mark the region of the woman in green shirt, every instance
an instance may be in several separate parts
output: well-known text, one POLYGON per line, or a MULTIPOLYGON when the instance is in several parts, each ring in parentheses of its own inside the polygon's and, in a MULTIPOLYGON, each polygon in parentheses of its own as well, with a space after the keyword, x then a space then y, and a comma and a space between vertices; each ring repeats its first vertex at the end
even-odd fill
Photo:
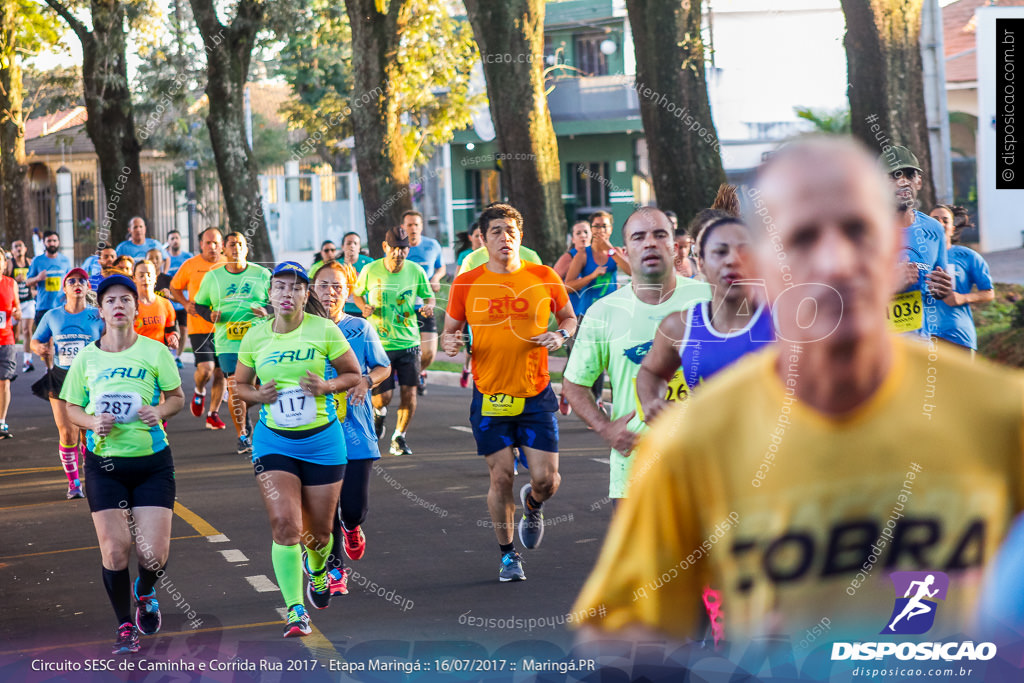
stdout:
POLYGON ((96 288, 100 315, 106 327, 102 336, 75 355, 60 394, 72 423, 87 431, 85 469, 88 482, 87 496, 101 551, 104 585, 119 624, 113 654, 139 652, 139 632, 148 635, 159 631, 161 619, 155 588, 156 581, 163 576, 168 557, 175 493, 174 466, 163 423, 183 408, 184 398, 177 368, 165 344, 136 334, 134 327, 138 304, 138 290, 130 278, 119 274, 105 277, 96 288), (139 574, 132 590, 130 586, 129 560, 134 533, 139 574), (135 620, 130 619, 131 595, 136 601, 135 620))

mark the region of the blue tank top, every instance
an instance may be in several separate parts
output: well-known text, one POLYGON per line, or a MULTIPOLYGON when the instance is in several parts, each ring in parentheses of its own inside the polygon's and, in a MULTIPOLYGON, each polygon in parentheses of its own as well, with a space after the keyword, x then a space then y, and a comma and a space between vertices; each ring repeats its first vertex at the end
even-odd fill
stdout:
POLYGON ((774 327, 771 314, 766 305, 762 304, 746 328, 730 335, 725 335, 713 329, 708 316, 710 302, 701 302, 690 310, 684 342, 680 350, 681 368, 687 386, 691 391, 699 384, 708 380, 715 374, 747 354, 757 350, 775 341, 774 327))
MULTIPOLYGON (((595 279, 579 293, 579 307, 576 311, 578 316, 584 314, 591 305, 599 299, 617 290, 617 263, 610 255, 605 266, 606 272, 595 279)), ((586 251, 586 263, 579 277, 587 276, 601 266, 594 259, 592 247, 587 246, 586 251)))

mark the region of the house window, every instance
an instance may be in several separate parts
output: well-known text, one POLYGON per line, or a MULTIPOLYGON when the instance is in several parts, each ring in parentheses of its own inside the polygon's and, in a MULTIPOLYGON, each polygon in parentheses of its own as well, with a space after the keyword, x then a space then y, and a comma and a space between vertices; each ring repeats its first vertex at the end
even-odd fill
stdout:
POLYGON ((600 45, 608 36, 604 32, 596 33, 577 34, 574 39, 575 66, 588 76, 601 76, 609 74, 606 56, 600 51, 600 45))
POLYGON ((478 212, 489 204, 502 201, 500 172, 495 169, 473 169, 467 171, 467 186, 472 194, 471 194, 478 212))
POLYGON ((573 178, 576 203, 579 208, 594 209, 609 207, 609 191, 613 189, 610 177, 610 167, 608 162, 581 162, 568 165, 568 177, 573 178))

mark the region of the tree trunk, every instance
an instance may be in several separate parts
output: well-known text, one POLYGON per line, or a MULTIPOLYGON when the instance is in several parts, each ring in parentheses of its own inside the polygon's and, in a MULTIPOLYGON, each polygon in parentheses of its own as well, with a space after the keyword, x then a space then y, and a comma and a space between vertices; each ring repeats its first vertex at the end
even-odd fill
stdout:
POLYGON ((924 174, 924 184, 918 196, 922 207, 933 207, 935 194, 931 173, 929 142, 924 96, 922 57, 919 42, 921 27, 922 0, 841 0, 847 27, 845 46, 848 64, 848 96, 850 101, 852 134, 877 154, 883 155, 889 145, 907 146, 917 157, 924 174))
POLYGON ((23 85, 17 50, 17 0, 0 0, 0 191, 3 208, 2 222, 4 230, 1 237, 8 248, 15 240, 28 240, 28 227, 26 218, 24 125, 22 104, 23 96, 23 85))
POLYGON ((87 114, 86 129, 99 160, 101 180, 104 187, 106 206, 106 217, 99 225, 96 236, 99 243, 116 244, 127 237, 127 227, 131 218, 137 215, 145 218, 145 195, 142 181, 139 156, 141 147, 136 137, 130 86, 127 75, 126 55, 125 6, 118 0, 90 0, 93 31, 89 31, 57 0, 46 0, 47 4, 63 18, 77 35, 82 45, 84 98, 87 114))
POLYGON ((263 27, 266 5, 260 0, 240 0, 236 8, 236 15, 230 26, 224 27, 217 17, 213 0, 191 0, 192 10, 203 39, 207 60, 207 93, 209 104, 207 124, 227 211, 230 230, 245 233, 249 246, 249 259, 271 267, 275 260, 265 220, 258 180, 258 169, 245 134, 244 93, 256 34, 263 27))
POLYGON ((563 201, 557 142, 547 105, 543 73, 545 0, 465 0, 466 9, 482 58, 491 114, 500 151, 504 155, 503 170, 510 202, 524 215, 524 243, 536 250, 546 262, 552 263, 564 252, 567 226, 563 201))
POLYGON ((676 212, 682 225, 699 211, 711 205, 720 184, 726 181, 717 133, 712 119, 705 78, 704 45, 701 32, 702 0, 626 0, 633 37, 636 62, 636 85, 647 146, 654 190, 659 208, 676 212))
POLYGON ((400 113, 397 104, 399 69, 396 58, 400 37, 409 19, 409 0, 391 0, 386 13, 378 12, 376 0, 345 0, 352 36, 353 104, 351 117, 354 131, 356 164, 365 216, 368 246, 374 256, 382 256, 384 235, 389 228, 400 224, 402 212, 413 209, 409 183, 409 162, 403 146, 400 113))

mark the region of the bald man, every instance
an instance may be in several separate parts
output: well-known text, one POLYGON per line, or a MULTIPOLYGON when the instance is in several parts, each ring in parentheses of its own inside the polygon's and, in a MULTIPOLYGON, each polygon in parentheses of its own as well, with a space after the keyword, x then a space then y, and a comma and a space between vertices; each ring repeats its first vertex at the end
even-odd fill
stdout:
POLYGON ((887 306, 898 279, 899 233, 894 228, 894 198, 883 171, 862 147, 849 140, 825 138, 795 143, 782 149, 759 169, 751 197, 754 255, 773 307, 779 343, 741 361, 708 382, 699 394, 661 415, 636 450, 630 494, 616 514, 600 558, 574 607, 590 629, 584 637, 613 632, 681 641, 703 636, 701 589, 708 584, 721 590, 725 638, 738 644, 765 637, 802 657, 809 653, 806 635, 826 618, 829 640, 872 641, 893 619, 894 598, 904 593, 888 574, 902 570, 946 573, 948 584, 927 640, 940 640, 963 629, 975 603, 980 575, 1024 500, 1021 472, 1024 461, 1024 379, 1007 368, 972 362, 967 354, 895 334, 887 325, 887 306))

